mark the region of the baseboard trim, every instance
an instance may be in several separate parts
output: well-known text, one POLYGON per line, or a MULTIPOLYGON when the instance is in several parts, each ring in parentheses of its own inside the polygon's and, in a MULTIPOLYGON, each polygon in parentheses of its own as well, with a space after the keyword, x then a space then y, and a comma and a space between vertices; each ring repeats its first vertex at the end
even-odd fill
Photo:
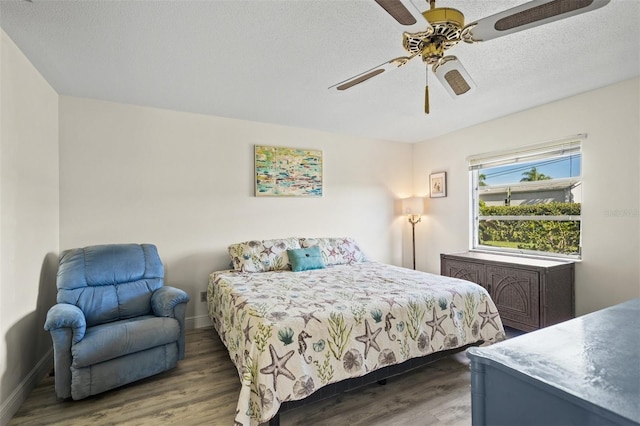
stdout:
POLYGON ((201 315, 197 316, 189 317, 185 318, 185 329, 195 329, 200 328, 209 327, 213 325, 211 320, 208 315, 201 315))
POLYGON ((53 348, 50 348, 36 365, 18 385, 5 401, 0 406, 0 425, 6 425, 19 409, 22 404, 27 398, 29 394, 41 381, 53 366, 53 348))

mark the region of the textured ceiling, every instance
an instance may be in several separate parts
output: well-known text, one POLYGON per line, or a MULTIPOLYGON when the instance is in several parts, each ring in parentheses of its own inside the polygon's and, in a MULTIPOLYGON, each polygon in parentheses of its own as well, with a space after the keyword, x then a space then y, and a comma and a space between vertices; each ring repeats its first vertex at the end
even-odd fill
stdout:
MULTIPOLYGON (((385 140, 415 142, 640 75, 640 0, 613 0, 605 8, 483 43, 471 45, 462 43, 448 51, 459 58, 478 86, 476 91, 453 100, 435 78, 430 75, 431 115, 422 113, 425 70, 419 59, 340 94, 327 91, 328 87, 405 53, 401 45, 403 29, 373 1, 360 0, 272 1, 109 1, 1 0, 0 5, 0 25, 60 95, 69 95, 270 123, 385 140)), ((517 0, 440 0, 437 6, 459 8, 469 22, 523 3, 517 0)))

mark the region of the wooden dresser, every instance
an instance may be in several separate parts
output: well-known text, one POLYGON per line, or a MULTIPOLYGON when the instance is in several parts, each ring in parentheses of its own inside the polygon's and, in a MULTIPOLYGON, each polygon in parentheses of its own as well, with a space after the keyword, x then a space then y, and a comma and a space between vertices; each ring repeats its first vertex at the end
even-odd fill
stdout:
POLYGON ((637 359, 640 348, 640 299, 634 299, 627 302, 486 347, 468 349, 467 354, 471 361, 472 425, 549 425, 640 425, 640 366, 637 359))
POLYGON ((553 260, 508 256, 477 252, 461 252, 463 253, 441 254, 441 275, 463 279, 477 283, 486 288, 497 307, 504 325, 524 331, 531 331, 574 318, 575 314, 574 287, 575 264, 571 261, 553 260))

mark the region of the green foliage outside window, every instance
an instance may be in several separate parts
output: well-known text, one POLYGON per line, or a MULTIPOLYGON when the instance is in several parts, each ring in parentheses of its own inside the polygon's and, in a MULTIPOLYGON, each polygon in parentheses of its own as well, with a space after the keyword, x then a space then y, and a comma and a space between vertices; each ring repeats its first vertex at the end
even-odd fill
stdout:
MULTIPOLYGON (((580 220, 567 221, 546 220, 542 217, 538 220, 523 220, 483 219, 479 221, 478 236, 481 245, 564 254, 578 254, 580 242, 580 220)), ((503 206, 488 206, 480 202, 480 216, 580 216, 581 203, 553 203, 533 205, 503 206)))

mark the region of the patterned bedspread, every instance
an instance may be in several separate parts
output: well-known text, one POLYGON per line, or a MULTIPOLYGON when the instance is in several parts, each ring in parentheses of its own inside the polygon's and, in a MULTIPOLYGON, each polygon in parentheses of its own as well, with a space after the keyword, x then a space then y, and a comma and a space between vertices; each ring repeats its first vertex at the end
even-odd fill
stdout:
POLYGON ((208 293, 209 314, 239 373, 242 385, 237 407, 236 422, 243 425, 265 423, 276 414, 282 401, 302 399, 327 384, 362 375, 379 368, 442 350, 460 347, 477 341, 494 342, 504 339, 504 330, 495 305, 483 288, 470 282, 374 262, 364 262, 302 272, 280 271, 249 273, 234 271, 221 271, 210 274, 208 293))

